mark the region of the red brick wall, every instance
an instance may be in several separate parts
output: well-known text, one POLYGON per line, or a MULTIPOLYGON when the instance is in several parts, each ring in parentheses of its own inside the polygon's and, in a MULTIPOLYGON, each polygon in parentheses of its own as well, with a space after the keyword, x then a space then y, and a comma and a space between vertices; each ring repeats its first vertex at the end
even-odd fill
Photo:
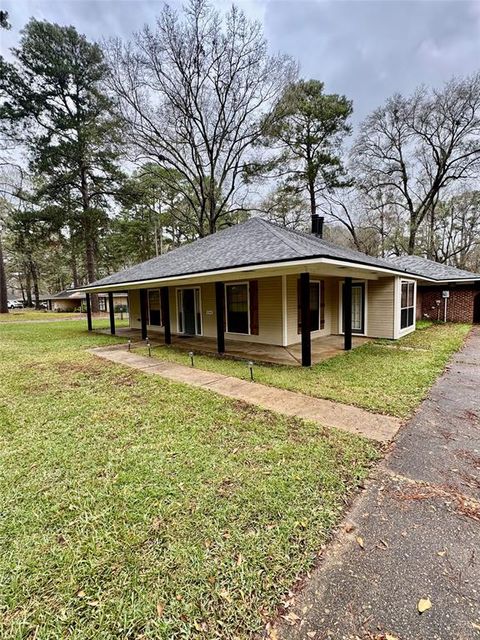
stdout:
POLYGON ((420 299, 416 302, 421 304, 421 317, 429 316, 433 320, 444 320, 444 300, 442 297, 442 290, 449 290, 450 296, 447 300, 447 321, 452 322, 457 322, 472 323, 474 315, 474 297, 477 292, 472 288, 466 287, 458 287, 452 288, 446 287, 421 287, 420 299), (440 299, 440 306, 435 302, 440 299))

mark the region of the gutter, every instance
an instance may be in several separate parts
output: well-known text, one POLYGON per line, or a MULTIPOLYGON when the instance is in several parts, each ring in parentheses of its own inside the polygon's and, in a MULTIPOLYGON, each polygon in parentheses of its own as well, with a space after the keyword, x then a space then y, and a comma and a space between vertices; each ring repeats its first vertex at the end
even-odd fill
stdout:
POLYGON ((326 264, 343 267, 355 268, 368 271, 383 273, 394 276, 401 276, 410 275, 417 279, 425 279, 420 276, 394 268, 373 265, 361 262, 351 262, 342 258, 323 257, 319 257, 300 259, 302 260, 289 260, 261 263, 253 263, 225 268, 214 269, 207 271, 192 272, 187 274, 174 274, 158 278, 148 278, 101 285, 91 285, 77 289, 74 291, 89 292, 99 292, 121 289, 126 287, 133 288, 137 286, 139 288, 146 288, 150 285, 171 281, 188 280, 200 277, 210 277, 216 275, 242 273, 246 271, 270 269, 287 266, 301 266, 315 264, 326 264))

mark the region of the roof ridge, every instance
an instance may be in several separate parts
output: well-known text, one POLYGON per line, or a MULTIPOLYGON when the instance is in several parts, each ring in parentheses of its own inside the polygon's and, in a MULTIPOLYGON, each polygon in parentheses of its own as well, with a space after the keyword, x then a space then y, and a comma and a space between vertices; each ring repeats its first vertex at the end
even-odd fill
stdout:
MULTIPOLYGON (((261 218, 251 218, 257 220, 258 220, 266 227, 275 234, 275 236, 291 249, 293 249, 297 254, 301 255, 301 251, 298 246, 295 242, 289 242, 290 238, 285 238, 281 232, 286 232, 289 234, 301 235, 297 232, 286 228, 281 227, 275 223, 267 221, 261 218)), ((308 237, 306 233, 305 236, 308 237)))

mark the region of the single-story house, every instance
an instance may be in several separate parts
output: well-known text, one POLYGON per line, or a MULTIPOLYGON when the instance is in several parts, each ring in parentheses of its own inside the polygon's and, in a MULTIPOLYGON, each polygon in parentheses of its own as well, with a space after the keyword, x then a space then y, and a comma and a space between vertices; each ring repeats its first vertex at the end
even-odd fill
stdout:
MULTIPOLYGON (((218 353, 228 352, 229 341, 244 341, 246 348, 253 343, 286 347, 297 344, 301 346, 301 364, 309 366, 312 360, 312 341, 333 335, 341 335, 345 350, 352 348, 352 335, 397 339, 415 329, 417 276, 411 275, 388 261, 335 245, 321 237, 323 219, 313 216, 311 234, 291 231, 259 218, 254 218, 97 281, 84 288, 85 294, 128 291, 131 328, 140 330, 143 338, 153 334, 162 335, 165 343, 170 344, 173 336, 203 337, 215 342, 218 353)), ((111 331, 116 332, 113 321, 111 331)))
MULTIPOLYGON (((72 312, 86 307, 86 294, 76 290, 64 290, 56 294, 48 296, 44 296, 44 300, 47 302, 49 310, 61 312, 72 312)), ((112 293, 114 307, 128 305, 128 296, 125 292, 112 293)), ((109 312, 110 306, 108 293, 101 293, 99 296, 99 308, 101 312, 109 312)))
POLYGON ((467 271, 416 256, 402 256, 391 260, 396 266, 420 277, 417 281, 417 299, 416 303, 417 319, 427 318, 450 322, 480 323, 480 274, 467 271))

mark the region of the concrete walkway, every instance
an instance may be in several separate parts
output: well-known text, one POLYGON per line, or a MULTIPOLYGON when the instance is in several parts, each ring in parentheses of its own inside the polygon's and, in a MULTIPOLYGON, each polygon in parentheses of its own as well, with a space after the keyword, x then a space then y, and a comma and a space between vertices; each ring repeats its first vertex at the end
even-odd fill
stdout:
POLYGON ((132 367, 145 373, 159 375, 172 381, 184 383, 213 391, 222 395, 256 405, 263 408, 287 415, 312 420, 328 427, 333 427, 383 442, 391 441, 401 425, 401 421, 396 418, 371 413, 359 408, 272 387, 190 367, 143 356, 127 351, 124 344, 112 347, 91 349, 90 351, 97 356, 114 362, 132 367))
POLYGON ((452 360, 444 375, 438 380, 414 417, 399 433, 392 452, 356 501, 333 541, 320 557, 318 567, 299 589, 269 635, 277 640, 373 640, 391 638, 402 640, 478 640, 480 636, 480 328, 474 328, 464 347, 452 360), (418 612, 419 599, 428 599, 432 607, 423 613, 418 612))

